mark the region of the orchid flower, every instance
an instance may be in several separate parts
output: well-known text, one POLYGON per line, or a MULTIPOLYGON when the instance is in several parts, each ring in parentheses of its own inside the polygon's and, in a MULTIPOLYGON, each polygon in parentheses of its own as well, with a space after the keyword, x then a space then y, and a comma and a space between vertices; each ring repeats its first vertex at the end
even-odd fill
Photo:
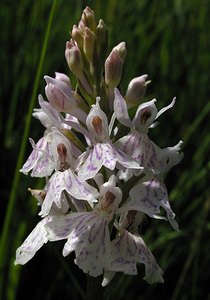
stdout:
MULTIPOLYGON (((145 266, 145 272, 146 274, 144 278, 149 284, 160 282, 160 283, 164 282, 162 276, 163 272, 158 265, 154 257, 148 248, 143 240, 137 232, 129 232, 129 226, 133 223, 135 223, 136 215, 128 212, 117 226, 119 231, 115 239, 112 240, 111 245, 111 258, 109 266, 105 271, 102 286, 106 286, 111 280, 114 276, 116 272, 122 272, 129 275, 137 275, 137 263, 143 263, 145 266)), ((140 224, 133 224, 134 228, 140 224)), ((140 221, 137 218, 137 223, 140 221)))
POLYGON ((83 212, 71 213, 64 216, 59 216, 52 219, 52 221, 45 225, 48 232, 48 237, 50 241, 55 241, 64 239, 68 239, 64 246, 63 253, 64 257, 68 255, 74 250, 76 258, 75 262, 83 271, 94 277, 102 274, 105 267, 109 266, 110 260, 110 237, 108 224, 110 223, 121 200, 122 194, 121 189, 115 186, 115 177, 111 176, 110 180, 102 185, 100 190, 99 201, 95 207, 91 212, 83 212))
POLYGON ((23 166, 20 171, 27 175, 30 170, 31 172, 31 176, 37 177, 41 177, 50 176, 54 169, 54 164, 51 149, 51 142, 52 138, 51 135, 51 131, 52 127, 60 128, 62 125, 62 118, 60 114, 48 103, 44 101, 41 95, 39 95, 39 102, 41 109, 35 109, 33 115, 34 117, 38 118, 46 129, 43 137, 35 144, 34 139, 29 139, 31 143, 33 150, 23 166))
POLYGON ((111 141, 109 134, 109 129, 107 117, 105 113, 101 109, 99 105, 99 98, 97 98, 97 104, 93 105, 87 117, 86 124, 90 134, 91 138, 92 146, 78 158, 78 163, 77 169, 79 178, 86 179, 93 178, 103 166, 111 170, 115 170, 116 164, 120 167, 136 169, 140 168, 137 162, 132 159, 121 150, 114 146, 111 141))
POLYGON ((128 108, 133 107, 143 98, 148 83, 146 74, 135 78, 129 83, 124 99, 117 88, 121 79, 123 66, 127 50, 125 42, 119 43, 106 58, 108 29, 102 19, 96 24, 94 12, 88 7, 84 10, 78 26, 74 25, 70 40, 66 42, 65 56, 70 70, 76 77, 75 90, 72 89, 69 77, 62 73, 55 73, 55 78, 45 76, 45 92, 48 102, 38 95, 40 109, 34 109, 33 116, 39 120, 45 129, 43 136, 36 143, 30 139, 33 150, 20 171, 35 177, 45 177, 46 181, 43 190, 29 190, 39 203, 41 220, 17 250, 15 264, 26 264, 44 244, 53 241, 64 240, 63 257, 75 252, 75 263, 85 273, 93 277, 104 275, 102 286, 107 285, 118 271, 131 276, 137 274, 138 263, 145 265, 145 280, 149 283, 163 282, 162 271, 141 236, 140 225, 146 215, 152 218, 168 220, 174 229, 178 231, 178 225, 168 199, 168 195, 164 180, 165 174, 174 166, 180 162, 183 156, 181 150, 182 140, 173 147, 161 148, 151 141, 148 135, 149 129, 156 126, 159 116, 175 105, 175 99, 167 106, 158 111, 156 105, 156 99, 140 104, 136 110, 132 120, 129 115, 128 108))
MULTIPOLYGON (((54 216, 62 215, 66 213, 69 207, 70 206, 66 205, 66 201, 62 201, 64 205, 60 208, 59 208, 54 205, 52 207, 50 211, 49 215, 44 218, 39 222, 38 223, 23 243, 16 251, 16 258, 15 262, 16 266, 18 264, 23 265, 33 258, 36 253, 44 244, 48 242, 48 238, 47 236, 48 234, 45 228, 45 225, 51 221, 54 216)), ((29 189, 31 193, 38 201, 38 205, 41 205, 46 195, 46 191, 44 190, 33 190, 29 189)))
POLYGON ((56 171, 50 178, 47 193, 40 212, 39 214, 43 217, 49 213, 53 203, 55 203, 58 208, 60 208, 61 204, 62 193, 65 191, 69 194, 69 196, 80 200, 95 201, 94 199, 99 195, 96 189, 77 176, 74 171, 74 162, 73 158, 71 154, 71 144, 67 138, 55 128, 54 128, 52 132, 52 153, 54 158, 56 171))
POLYGON ((85 122, 85 120, 87 115, 84 110, 82 110, 79 106, 79 102, 80 98, 78 96, 72 89, 69 77, 65 74, 56 72, 55 74, 55 78, 53 78, 49 76, 44 76, 44 78, 47 84, 45 88, 45 92, 48 99, 52 106, 59 112, 64 112, 69 113, 77 118, 83 122, 85 122))
MULTIPOLYGON (((125 126, 130 128, 130 133, 122 138, 116 142, 116 146, 129 155, 134 159, 139 162, 140 166, 144 167, 145 172, 159 173, 162 166, 165 162, 167 160, 172 168, 174 160, 174 150, 177 154, 177 148, 174 149, 171 147, 170 151, 165 150, 160 148, 150 140, 147 134, 149 129, 150 128, 155 126, 155 123, 153 123, 160 115, 170 108, 174 106, 175 102, 175 97, 170 104, 162 109, 158 112, 155 104, 156 98, 148 102, 141 104, 138 108, 132 122, 129 117, 127 106, 126 102, 122 96, 117 88, 115 88, 114 110, 116 118, 120 121, 119 122, 125 126), (163 156, 167 153, 167 159, 163 156)), ((179 145, 183 142, 180 141, 178 145, 179 145)))
POLYGON ((175 214, 172 210, 168 199, 168 195, 166 187, 162 179, 156 176, 148 175, 141 180, 130 190, 129 194, 130 198, 118 209, 118 213, 126 212, 131 210, 140 211, 144 213, 153 218, 161 219, 165 219, 169 221, 172 227, 177 231, 179 227, 175 219, 175 214), (161 211, 160 210, 161 206, 165 210, 167 214, 167 218, 159 215, 161 211))

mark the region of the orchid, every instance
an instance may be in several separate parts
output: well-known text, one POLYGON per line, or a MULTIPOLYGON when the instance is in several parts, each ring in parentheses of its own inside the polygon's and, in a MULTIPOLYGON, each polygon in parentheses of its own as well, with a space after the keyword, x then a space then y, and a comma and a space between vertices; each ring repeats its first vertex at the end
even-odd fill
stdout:
MULTIPOLYGON (((155 123, 153 123, 157 118, 167 110, 173 107, 175 103, 175 97, 169 105, 163 108, 158 112, 155 104, 156 98, 150 101, 142 104, 140 104, 132 121, 130 119, 128 113, 127 105, 125 100, 122 96, 117 88, 115 89, 114 108, 116 117, 119 121, 123 125, 130 128, 130 133, 119 140, 116 144, 119 147, 126 153, 130 155, 134 159, 139 162, 140 166, 143 167, 145 172, 160 173, 160 169, 165 167, 165 161, 172 167, 176 162, 174 162, 174 151, 180 150, 180 147, 176 147, 170 151, 166 154, 167 150, 165 149, 161 149, 149 139, 148 134, 149 128, 155 127, 155 123)), ((179 159, 177 159, 177 164, 181 160, 182 156, 181 154, 179 159)), ((178 145, 181 145, 181 140, 178 145)))
POLYGON ((161 148, 149 139, 149 128, 154 128, 160 115, 175 105, 175 99, 167 106, 158 111, 156 105, 156 99, 142 103, 148 81, 146 81, 148 75, 141 75, 131 80, 124 98, 118 89, 122 74, 127 51, 125 42, 121 42, 111 50, 110 54, 106 57, 107 41, 107 27, 101 19, 97 24, 94 13, 90 8, 85 8, 78 25, 73 26, 70 40, 66 42, 65 56, 70 70, 76 78, 76 86, 72 85, 68 76, 63 73, 55 72, 55 77, 45 76, 46 85, 45 91, 48 102, 39 95, 40 108, 34 110, 33 116, 39 120, 45 129, 43 135, 36 143, 30 138, 33 150, 20 171, 38 177, 45 177, 46 181, 41 191, 29 189, 39 202, 39 210, 38 214, 41 219, 32 232, 17 250, 15 264, 26 264, 45 243, 54 241, 65 240, 62 255, 66 256, 73 252, 75 256, 74 262, 82 271, 92 277, 103 276, 102 286, 106 286, 111 281, 115 274, 119 272, 130 275, 137 275, 137 264, 145 264, 145 280, 149 283, 163 282, 163 272, 143 239, 140 226, 144 217, 168 220, 174 229, 178 231, 178 225, 169 201, 167 189, 163 178, 171 168, 179 163, 183 157, 181 150, 182 141, 172 147, 161 148), (130 118, 130 107, 135 110, 133 119, 130 118), (162 214, 162 207, 167 216, 162 214))
POLYGON ((138 163, 131 158, 122 151, 113 145, 109 136, 109 129, 108 122, 107 118, 105 114, 100 108, 98 100, 96 105, 93 105, 87 117, 86 123, 90 133, 91 137, 92 147, 85 152, 79 157, 78 162, 78 174, 80 178, 86 179, 93 178, 103 166, 111 170, 114 170, 117 164, 122 167, 134 169, 139 169, 138 163))
POLYGON ((48 232, 49 238, 52 241, 64 239, 68 239, 63 250, 63 255, 65 256, 69 254, 73 251, 75 251, 76 258, 75 263, 86 273, 88 272, 90 275, 95 277, 103 273, 104 267, 108 265, 110 261, 110 235, 108 225, 110 223, 122 197, 122 193, 120 189, 114 186, 114 177, 112 176, 109 181, 103 184, 100 190, 99 201, 95 207, 91 212, 82 212, 66 214, 65 216, 59 216, 52 219, 52 221, 45 225, 48 232))
POLYGON ((55 203, 57 207, 61 208, 61 204, 62 194, 65 191, 74 198, 83 200, 94 201, 95 197, 97 197, 98 193, 96 189, 88 184, 83 180, 78 177, 75 173, 73 169, 73 158, 71 154, 71 145, 68 139, 58 131, 54 128, 52 135, 52 150, 55 162, 56 162, 56 170, 50 179, 46 196, 44 201, 42 205, 42 208, 39 214, 42 216, 46 216, 49 212, 51 208, 53 203, 55 203))

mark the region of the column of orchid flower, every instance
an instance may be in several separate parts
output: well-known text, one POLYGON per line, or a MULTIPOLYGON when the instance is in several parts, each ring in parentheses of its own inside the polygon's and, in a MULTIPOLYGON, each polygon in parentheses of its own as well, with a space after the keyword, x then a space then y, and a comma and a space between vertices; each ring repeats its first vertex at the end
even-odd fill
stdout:
POLYGON ((175 99, 167 106, 158 111, 155 98, 148 102, 142 102, 147 84, 147 74, 131 79, 124 98, 117 87, 120 82, 126 54, 125 42, 122 42, 112 49, 111 53, 106 58, 108 32, 105 24, 101 19, 97 24, 93 10, 87 7, 83 12, 78 26, 74 25, 71 34, 71 39, 66 44, 65 56, 70 69, 77 80, 75 90, 71 85, 69 77, 61 73, 55 73, 55 79, 45 75, 46 86, 45 91, 48 102, 44 100, 41 95, 38 97, 40 108, 34 110, 33 116, 40 120, 45 129, 43 136, 37 143, 30 139, 33 151, 20 171, 27 175, 31 170, 31 176, 48 178, 43 190, 28 189, 39 202, 41 220, 23 243, 17 250, 15 264, 26 264, 47 241, 66 240, 63 250, 64 257, 74 251, 75 255, 75 264, 86 273, 94 277, 103 275, 103 286, 107 285, 117 272, 133 275, 137 274, 137 263, 145 264, 145 280, 150 283, 163 282, 162 271, 140 235, 139 226, 145 216, 168 220, 174 229, 178 231, 178 225, 168 200, 167 190, 163 179, 166 172, 173 166, 179 163, 183 155, 180 151, 181 141, 175 146, 162 149, 150 140, 147 132, 157 124, 156 119, 175 104, 175 99), (137 107, 133 119, 129 115, 129 109, 137 107), (165 210, 166 216, 160 215, 161 206, 165 210))

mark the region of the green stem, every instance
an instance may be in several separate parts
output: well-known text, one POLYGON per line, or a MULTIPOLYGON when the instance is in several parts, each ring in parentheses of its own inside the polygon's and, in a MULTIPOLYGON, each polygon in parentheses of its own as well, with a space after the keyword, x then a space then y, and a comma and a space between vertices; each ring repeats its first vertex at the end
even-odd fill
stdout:
MULTIPOLYGON (((2 232, 1 240, 0 245, 0 258, 1 256, 0 265, 0 286, 3 286, 3 279, 4 281, 3 271, 6 260, 8 249, 9 248, 8 241, 9 232, 15 207, 16 192, 18 188, 20 179, 20 175, 19 170, 23 163, 26 148, 29 132, 31 121, 32 113, 36 99, 40 78, 42 73, 43 65, 46 53, 49 37, 51 26, 57 0, 54 0, 51 9, 48 23, 45 35, 44 42, 42 47, 40 59, 33 88, 33 91, 27 116, 20 149, 17 161, 14 177, 12 185, 5 218, 4 225, 2 232)), ((1 299, 1 294, 0 297, 1 299)))

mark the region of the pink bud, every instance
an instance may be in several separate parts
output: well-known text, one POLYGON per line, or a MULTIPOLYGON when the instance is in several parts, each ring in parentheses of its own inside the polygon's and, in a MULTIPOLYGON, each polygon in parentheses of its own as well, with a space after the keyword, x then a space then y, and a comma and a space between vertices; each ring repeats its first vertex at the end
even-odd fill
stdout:
POLYGON ((82 55, 80 50, 73 40, 69 41, 67 41, 66 44, 65 56, 70 69, 74 75, 75 75, 78 77, 82 74, 83 70, 83 64, 82 55))
POLYGON ((116 87, 119 83, 121 78, 122 72, 123 62, 119 53, 118 50, 112 50, 112 51, 108 57, 105 62, 105 80, 106 84, 110 87, 116 87))
POLYGON ((55 109, 60 112, 67 112, 71 111, 72 107, 76 107, 76 101, 73 94, 69 78, 64 74, 60 73, 56 73, 55 79, 48 76, 44 76, 44 78, 47 84, 45 88, 45 92, 48 99, 48 100, 55 109))
POLYGON ((126 55, 127 55, 126 43, 125 42, 121 42, 113 48, 113 50, 117 50, 123 62, 124 63, 126 55))
POLYGON ((96 38, 94 33, 87 27, 85 29, 84 40, 84 44, 83 49, 86 56, 90 64, 91 63, 92 65, 94 52, 95 46, 95 40, 96 38))
POLYGON ((75 40, 79 48, 82 49, 83 47, 83 42, 84 34, 82 30, 80 29, 75 25, 74 24, 71 34, 72 38, 75 40))
POLYGON ((129 107, 131 107, 139 104, 140 100, 144 97, 146 90, 146 85, 150 82, 148 81, 146 82, 148 75, 145 74, 145 75, 140 76, 132 79, 129 84, 127 90, 126 95, 125 97, 129 107))
POLYGON ((86 27, 87 27, 94 32, 95 32, 96 28, 96 24, 95 15, 93 11, 88 7, 86 7, 83 11, 82 17, 81 18, 86 27))
POLYGON ((104 62, 106 56, 108 45, 108 30, 106 25, 103 20, 100 19, 98 24, 96 34, 97 40, 96 47, 97 45, 98 56, 101 61, 104 62))

